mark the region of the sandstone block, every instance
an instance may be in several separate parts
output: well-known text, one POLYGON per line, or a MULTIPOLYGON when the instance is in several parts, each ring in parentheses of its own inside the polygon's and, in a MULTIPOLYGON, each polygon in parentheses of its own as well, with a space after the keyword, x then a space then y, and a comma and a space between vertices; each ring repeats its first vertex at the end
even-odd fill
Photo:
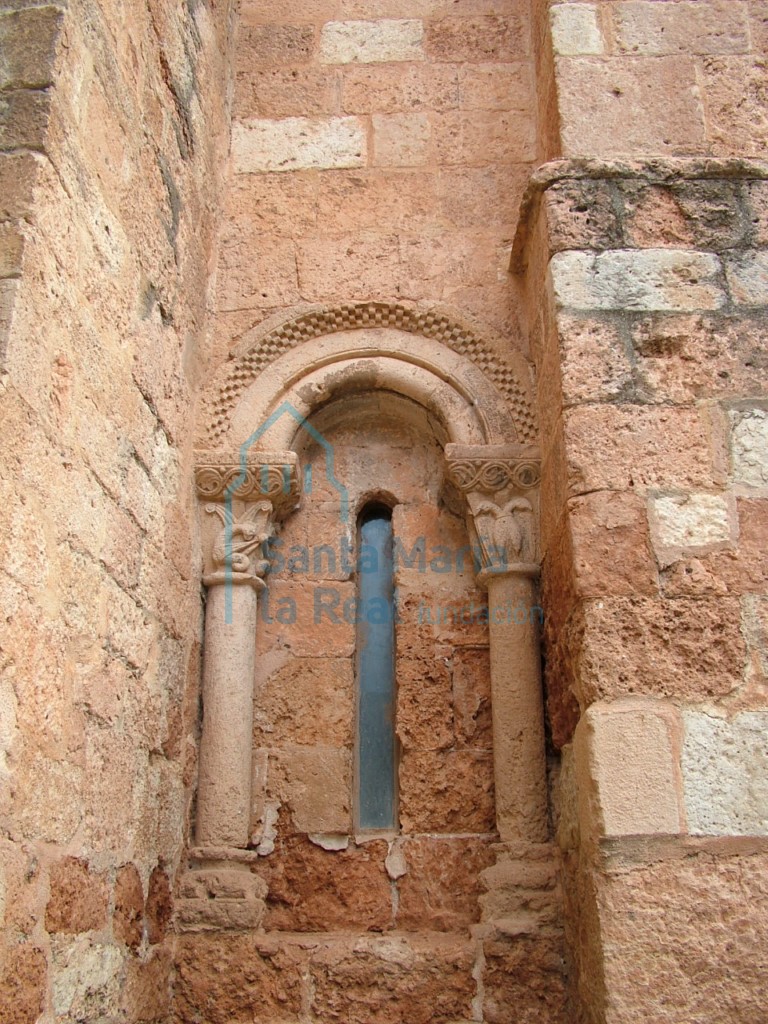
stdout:
POLYGON ((0 148, 7 149, 26 147, 39 150, 43 148, 49 114, 49 96, 47 92, 21 89, 4 92, 0 97, 0 148))
POLYGON ((768 411, 761 408, 734 409, 730 414, 731 426, 731 451, 732 477, 735 483, 753 488, 764 489, 768 486, 768 411))
POLYGON ((570 249, 615 249, 621 244, 621 230, 610 186, 603 182, 574 182, 566 181, 557 183, 546 191, 544 199, 550 246, 553 252, 570 249))
POLYGON ((117 947, 92 942, 85 938, 67 942, 60 940, 54 945, 52 972, 52 999, 54 1012, 62 1017, 71 1017, 75 1019, 94 1019, 116 1015, 119 1006, 123 955, 117 947))
POLYGON ((605 45, 598 15, 598 9, 594 4, 578 3, 557 4, 550 8, 550 18, 552 41, 555 54, 560 56, 597 55, 604 53, 605 45))
POLYGON ((581 596, 590 597, 606 594, 631 596, 637 594, 656 595, 658 585, 656 568, 651 552, 647 518, 644 503, 635 494, 612 491, 599 491, 571 500, 568 504, 568 519, 572 540, 572 567, 575 588, 581 596))
POLYGON ((429 120, 425 114, 374 114, 372 119, 373 123, 373 161, 376 166, 385 167, 403 167, 424 165, 429 162, 431 134, 429 120))
POLYGON ((683 710, 684 738, 682 754, 682 768, 688 831, 695 835, 768 835, 768 715, 764 712, 744 712, 729 719, 715 717, 703 712, 683 710))
POLYGON ((250 25, 246 18, 239 44, 236 49, 236 72, 250 71, 255 55, 259 64, 264 65, 298 64, 305 63, 312 57, 315 31, 311 25, 270 24, 264 25, 250 25))
POLYGON ((509 1008, 513 1006, 518 1020, 529 1022, 547 1021, 551 1024, 566 1024, 565 968, 563 943, 559 936, 527 937, 497 938, 484 942, 483 1001, 484 1020, 492 1024, 505 1024, 509 1019, 509 1008))
POLYGON ((768 306, 768 252, 751 252, 726 259, 725 263, 727 282, 735 303, 741 306, 768 306))
POLYGON ((557 74, 564 155, 608 158, 640 152, 657 155, 701 152, 705 145, 704 117, 693 58, 665 56, 651 61, 639 61, 626 58, 557 57, 557 74))
POLYGON ((324 70, 302 67, 289 69, 273 68, 264 69, 260 68, 242 68, 236 78, 233 105, 233 117, 235 121, 257 118, 316 117, 334 114, 336 107, 336 81, 324 70))
POLYGON ((501 18, 492 16, 479 17, 450 17, 428 21, 426 33, 426 51, 432 61, 471 62, 510 61, 525 55, 525 42, 521 23, 514 17, 501 18))
POLYGON ((296 829, 305 833, 335 833, 348 834, 351 830, 351 809, 352 773, 351 750, 347 748, 337 749, 326 746, 301 747, 287 746, 275 753, 276 765, 271 789, 290 810, 296 829))
POLYGON ((219 931, 237 931, 256 930, 261 926, 265 913, 265 902, 260 899, 247 900, 218 897, 216 899, 200 898, 185 898, 178 901, 175 914, 176 927, 186 931, 201 929, 207 929, 219 931))
POLYGON ((492 757, 490 753, 465 750, 452 751, 406 751, 401 758, 399 769, 400 820, 403 832, 458 833, 492 833, 495 829, 495 813, 492 757))
POLYGON ((582 832, 595 829, 599 836, 678 834, 682 829, 682 813, 677 758, 679 723, 676 708, 661 702, 638 699, 627 699, 591 706, 577 727, 574 739, 575 768, 579 795, 582 832))
MULTIPOLYGON (((747 188, 748 206, 751 217, 754 244, 758 246, 768 246, 768 181, 750 182, 747 188)), ((766 18, 766 26, 768 30, 768 12, 766 18)))
POLYGON ((747 11, 743 3, 734 3, 729 0, 702 0, 669 4, 632 0, 617 5, 614 9, 617 47, 620 51, 632 54, 655 56, 670 54, 730 54, 750 52, 750 41, 747 11))
MULTIPOLYGON (((546 363, 559 362, 563 402, 568 406, 585 402, 616 401, 632 393, 634 381, 632 367, 619 326, 608 318, 562 314, 558 319, 559 353, 553 353, 546 363)), ((550 405, 555 403, 550 389, 554 387, 554 373, 541 373, 539 385, 540 393, 547 396, 550 405)))
MULTIPOLYGON (((399 294, 401 287, 400 245, 398 235, 357 235, 347 234, 338 238, 308 237, 298 245, 297 259, 302 298, 313 303, 335 298, 343 301, 368 299, 371 294, 399 294)), ((413 294, 412 286, 407 293, 413 294)))
POLYGON ((145 906, 145 913, 148 941, 153 945, 160 943, 165 937, 173 912, 173 902, 168 874, 162 865, 158 863, 151 873, 149 878, 145 906))
POLYGON ((292 951, 268 946, 254 933, 243 934, 199 932, 182 934, 177 938, 175 1016, 177 1022, 202 1019, 214 1024, 245 1024, 259 1019, 280 1022, 297 1020, 301 1005, 301 964, 292 951))
POLYGON ((492 717, 490 683, 490 666, 489 649, 482 647, 455 648, 452 661, 452 674, 455 740, 461 746, 465 745, 477 749, 492 749, 492 717))
POLYGON ((687 490, 708 489, 715 485, 708 431, 697 410, 605 405, 575 408, 564 413, 565 442, 569 468, 568 476, 571 493, 575 495, 593 490, 626 490, 634 487, 641 494, 650 487, 687 490))
POLYGON ((472 1019, 471 1002, 475 993, 475 984, 471 974, 474 957, 473 945, 463 938, 419 938, 393 937, 353 939, 341 944, 321 947, 313 954, 310 965, 313 988, 312 1010, 319 1018, 344 1020, 352 1024, 394 1024, 405 1019, 411 1024, 449 1024, 454 1021, 472 1019))
MULTIPOLYGON (((511 63, 476 64, 464 64, 459 70, 459 105, 464 109, 480 109, 532 111, 534 103, 534 90, 529 65, 523 61, 511 63)), ((439 69, 441 65, 434 65, 435 69, 439 69)))
POLYGON ((441 839, 430 837, 404 837, 398 841, 405 859, 405 872, 397 883, 398 895, 396 928, 408 930, 461 931, 481 919, 478 900, 481 890, 480 873, 496 860, 490 841, 476 838, 460 839, 441 839))
POLYGON ((398 632, 398 645, 396 666, 397 682, 397 698, 396 729, 402 748, 406 750, 435 750, 451 748, 454 740, 451 688, 450 648, 438 646, 424 637, 424 629, 411 631, 411 623, 404 623, 398 632))
POLYGON ((259 874, 268 884, 266 928, 287 931, 342 931, 352 929, 384 931, 392 927, 392 900, 390 883, 384 864, 387 853, 387 843, 381 839, 359 845, 351 844, 344 850, 326 851, 304 836, 294 835, 278 838, 275 853, 263 859, 258 866, 259 874))
POLYGON ((172 1020, 170 989, 168 981, 174 968, 169 950, 162 949, 146 959, 131 958, 126 965, 126 973, 122 1001, 122 1009, 129 1019, 139 1022, 159 1020, 172 1020))
POLYGON ((5 12, 0 15, 0 50, 2 57, 0 64, 0 88, 17 87, 33 89, 42 89, 51 86, 56 45, 64 13, 54 6, 40 8, 5 12))
POLYGON ((369 21, 327 22, 322 29, 320 43, 320 62, 326 64, 397 62, 424 60, 424 29, 422 21, 415 19, 382 19, 369 21))
POLYGON ((719 309, 727 300, 719 280, 721 264, 715 254, 657 249, 635 251, 619 250, 593 254, 578 252, 557 253, 552 259, 550 267, 556 300, 561 307, 588 310, 682 311, 719 309))
POLYGON ((763 92, 768 63, 761 54, 759 57, 723 56, 701 58, 700 63, 707 109, 707 132, 713 151, 717 154, 729 155, 735 153, 742 156, 761 157, 768 143, 768 121, 759 114, 764 104, 763 92))
POLYGON ((144 895, 141 878, 135 864, 125 864, 118 872, 115 883, 113 922, 113 931, 116 938, 134 950, 138 948, 143 937, 144 895))
POLYGON ((712 181, 685 181, 666 186, 625 181, 617 183, 617 189, 623 208, 623 229, 626 242, 633 247, 643 248, 666 247, 684 249, 728 250, 742 243, 745 237, 745 219, 743 213, 740 187, 730 182, 712 181))
POLYGON ((662 569, 679 558, 683 551, 695 552, 734 543, 737 535, 737 520, 735 504, 727 495, 701 494, 662 495, 652 497, 649 502, 649 513, 656 554, 662 569))
POLYGON ((236 173, 286 172, 307 169, 331 169, 363 166, 366 158, 366 138, 363 123, 356 117, 320 119, 295 117, 278 120, 251 120, 234 124, 232 144, 236 173))
POLYGON ((439 164, 447 166, 485 166, 493 164, 522 163, 535 158, 535 143, 530 116, 518 110, 500 111, 479 110, 475 111, 460 110, 436 113, 431 119, 436 158, 439 164))
POLYGON ((650 598, 606 598, 584 604, 580 626, 572 622, 574 655, 579 658, 581 697, 587 704, 598 698, 609 699, 634 694, 701 700, 730 693, 742 682, 745 660, 745 646, 740 627, 741 611, 738 598, 717 596, 704 600, 679 599, 663 601, 650 598))
POLYGON ((342 105, 345 113, 352 114, 411 112, 432 110, 439 111, 453 109, 459 107, 459 71, 452 65, 436 65, 420 63, 403 64, 398 63, 391 65, 348 65, 343 70, 342 105))
MULTIPOLYGON (((289 743, 305 746, 324 744, 340 748, 352 746, 352 725, 354 718, 354 683, 352 662, 348 659, 320 658, 281 658, 281 665, 257 683, 255 705, 255 722, 256 738, 259 745, 280 746, 289 743)), ((258 670, 260 676, 271 667, 260 664, 268 659, 260 659, 258 670)))
POLYGON ((46 995, 47 963, 45 953, 40 949, 26 943, 4 950, 0 956, 0 1019, 9 1024, 35 1024, 43 1011, 46 995))

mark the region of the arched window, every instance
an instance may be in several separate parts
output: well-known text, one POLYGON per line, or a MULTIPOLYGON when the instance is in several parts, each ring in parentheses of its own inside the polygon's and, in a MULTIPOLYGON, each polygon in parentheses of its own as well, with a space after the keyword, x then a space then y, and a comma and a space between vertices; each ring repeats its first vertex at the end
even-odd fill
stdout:
POLYGON ((378 503, 370 503, 358 517, 357 705, 357 778, 356 827, 361 830, 391 830, 397 827, 397 810, 395 710, 395 619, 392 514, 390 509, 378 503))

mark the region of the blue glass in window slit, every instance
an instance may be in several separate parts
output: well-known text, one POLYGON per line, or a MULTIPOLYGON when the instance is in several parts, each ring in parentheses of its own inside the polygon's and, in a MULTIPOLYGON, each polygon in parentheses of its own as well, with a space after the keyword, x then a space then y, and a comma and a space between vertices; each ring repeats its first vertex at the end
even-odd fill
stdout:
POLYGON ((359 782, 358 805, 358 824, 361 829, 390 829, 395 827, 396 801, 394 630, 394 594, 392 524, 390 510, 374 508, 362 512, 359 542, 367 557, 360 564, 358 597, 360 601, 357 634, 359 782))

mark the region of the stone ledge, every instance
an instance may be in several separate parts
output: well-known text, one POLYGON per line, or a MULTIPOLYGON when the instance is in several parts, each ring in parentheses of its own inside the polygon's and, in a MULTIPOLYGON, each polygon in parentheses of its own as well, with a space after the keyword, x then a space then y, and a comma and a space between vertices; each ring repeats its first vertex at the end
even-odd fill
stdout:
POLYGON ((755 159, 691 157, 687 158, 652 158, 634 161, 577 159, 571 160, 553 160, 541 165, 533 171, 520 204, 519 217, 510 259, 510 271, 514 274, 523 274, 527 267, 527 247, 538 216, 543 195, 555 184, 565 181, 640 180, 653 185, 669 184, 682 181, 711 180, 768 181, 768 161, 755 159))

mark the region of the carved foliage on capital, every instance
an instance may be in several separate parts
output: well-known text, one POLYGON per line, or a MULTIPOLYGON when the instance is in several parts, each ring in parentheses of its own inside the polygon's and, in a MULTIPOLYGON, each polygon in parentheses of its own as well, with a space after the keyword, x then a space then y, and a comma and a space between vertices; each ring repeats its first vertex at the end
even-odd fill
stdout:
POLYGON ((279 453, 256 453, 246 460, 224 453, 197 453, 195 476, 197 495, 204 513, 201 520, 204 561, 203 581, 208 586, 230 582, 234 584, 248 583, 259 588, 263 586, 263 577, 269 569, 265 544, 273 534, 276 524, 298 506, 300 492, 297 456, 292 452, 279 453))
POLYGON ((468 526, 483 560, 481 579, 496 573, 520 572, 528 574, 535 572, 538 561, 538 489, 541 477, 539 450, 526 446, 469 446, 448 445, 446 451, 448 480, 464 495, 468 516, 468 526))

